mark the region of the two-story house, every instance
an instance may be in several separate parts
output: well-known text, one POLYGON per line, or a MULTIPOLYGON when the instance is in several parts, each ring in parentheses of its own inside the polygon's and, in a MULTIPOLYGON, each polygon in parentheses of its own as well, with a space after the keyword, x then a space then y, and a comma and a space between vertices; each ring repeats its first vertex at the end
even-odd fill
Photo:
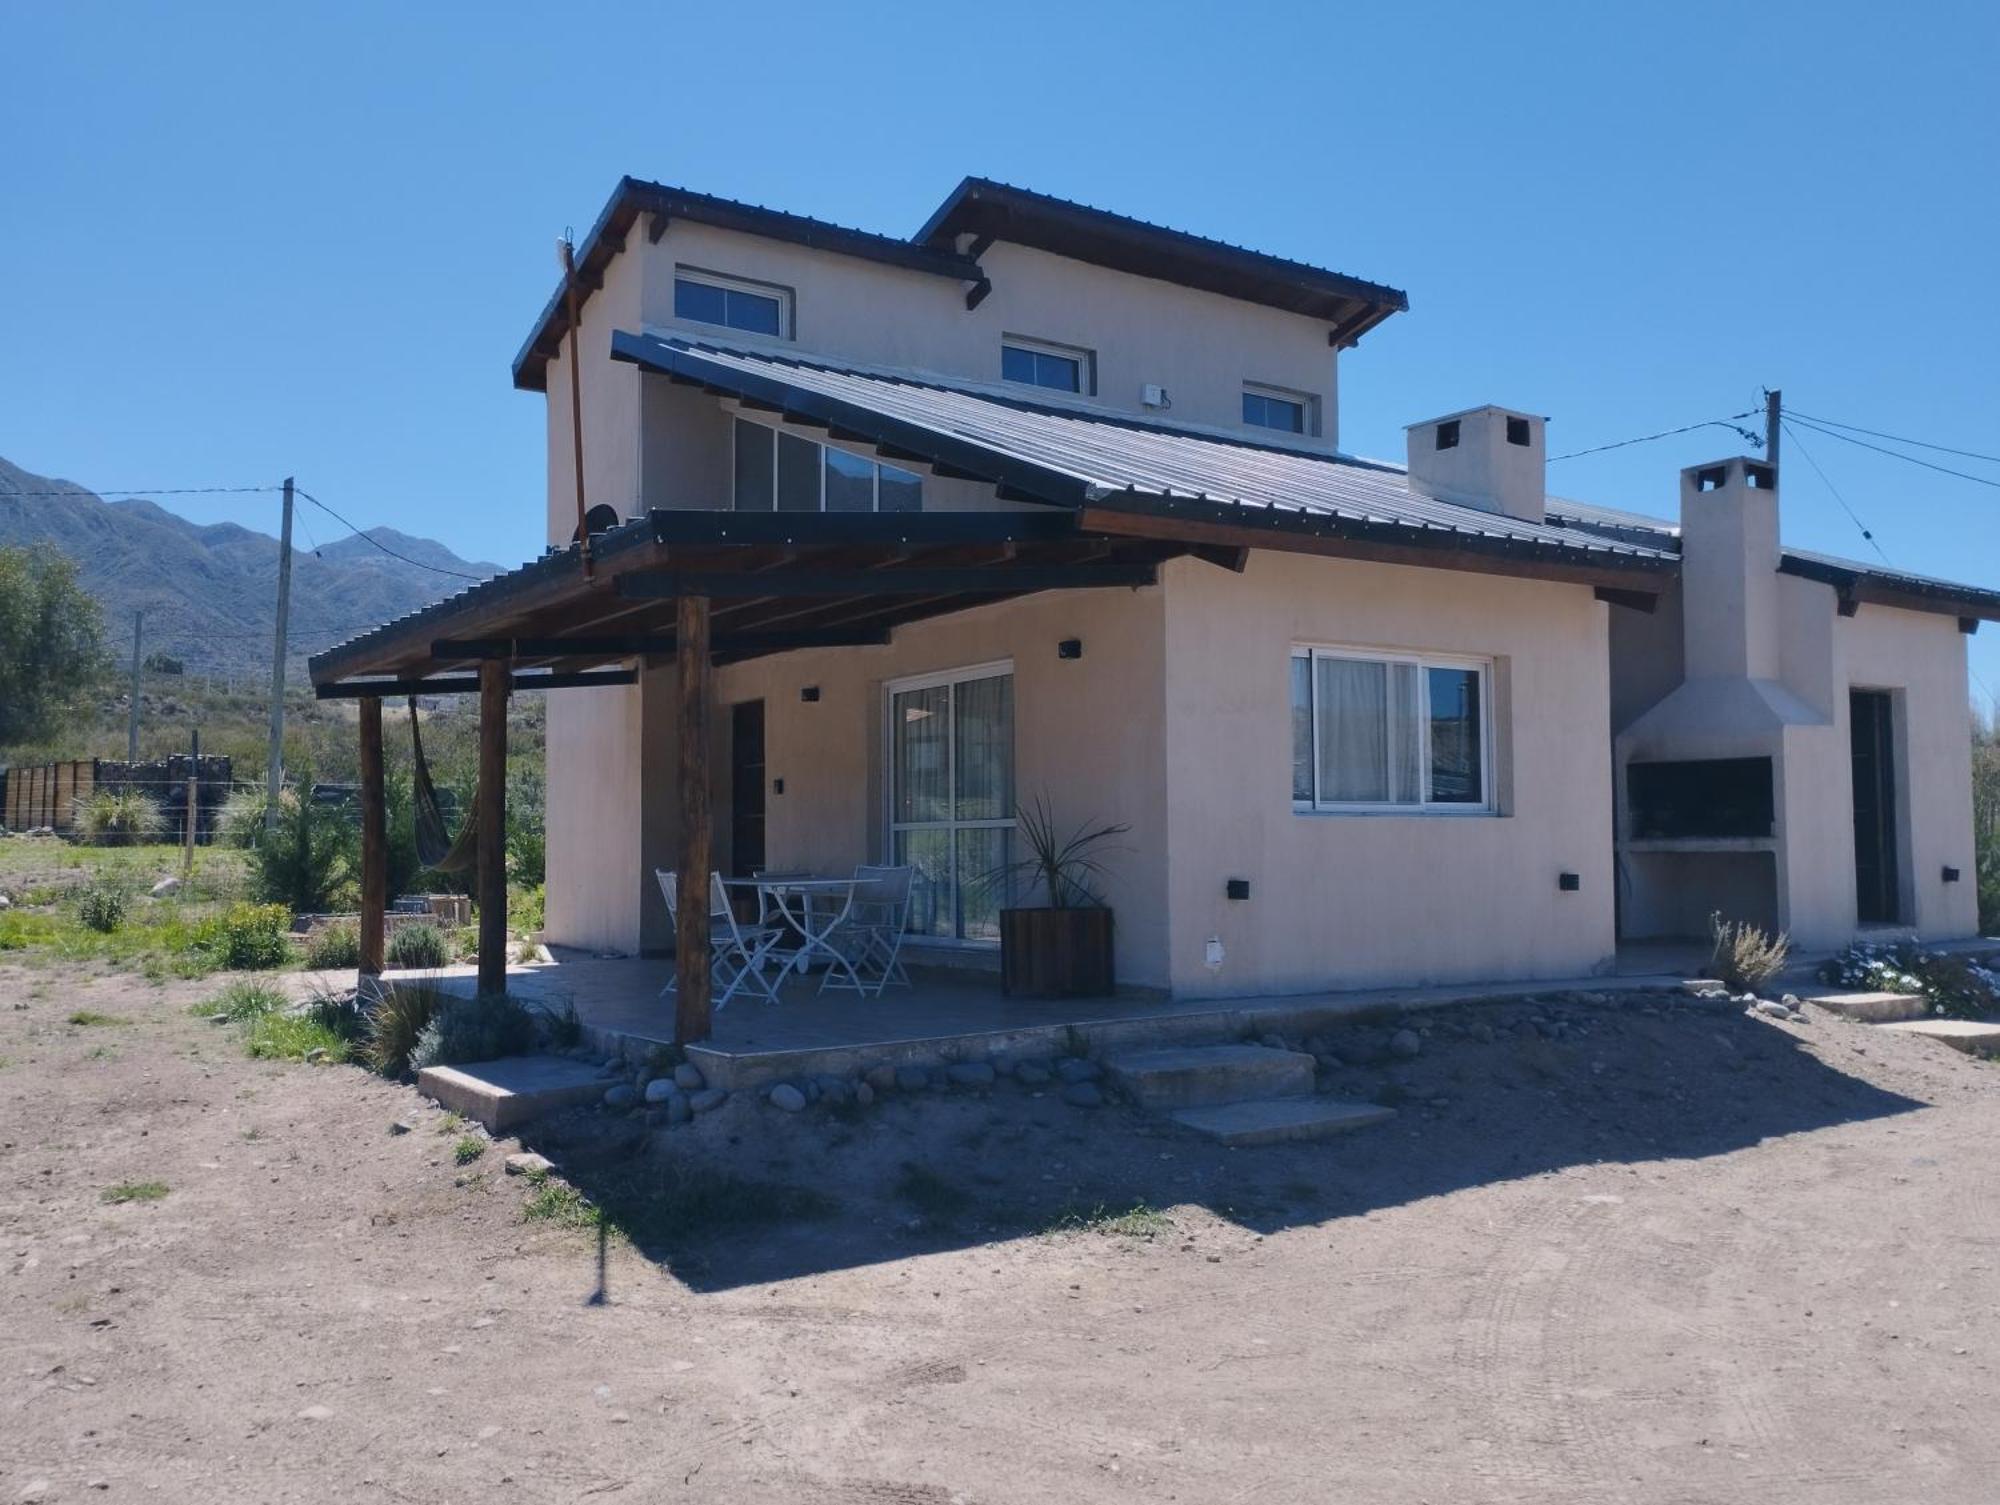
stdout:
POLYGON ((907 241, 629 179, 621 182, 514 364, 515 385, 548 398, 547 557, 317 658, 322 691, 357 695, 499 659, 527 686, 539 667, 606 678, 549 692, 547 936, 555 943, 623 953, 659 952, 673 937, 652 873, 675 865, 681 800, 677 603, 702 598, 713 652, 708 779, 717 867, 843 871, 864 860, 914 864, 920 874, 911 938, 944 954, 991 947, 1019 806, 1041 799, 1061 823, 1116 822, 1130 828, 1105 871, 1121 982, 1181 997, 1271 994, 1392 983, 1574 976, 1605 967, 1623 936, 1686 935, 1722 907, 1833 945, 1873 920, 1949 937, 1975 928, 1963 631, 2000 615, 2000 595, 1784 551, 1771 469, 1739 459, 1685 474, 1682 527, 1548 498, 1542 416, 1485 405, 1410 426, 1404 466, 1358 459, 1339 448, 1339 355, 1407 304, 1395 289, 979 179, 967 179, 907 241), (578 545, 580 502, 594 509, 589 559, 578 545))

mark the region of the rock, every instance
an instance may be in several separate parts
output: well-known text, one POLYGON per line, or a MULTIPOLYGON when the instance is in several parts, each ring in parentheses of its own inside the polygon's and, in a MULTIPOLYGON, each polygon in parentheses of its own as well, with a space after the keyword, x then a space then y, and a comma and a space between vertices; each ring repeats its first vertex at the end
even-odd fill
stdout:
POLYGON ((707 1084, 701 1071, 691 1063, 683 1062, 674 1068, 673 1077, 675 1084, 683 1090, 691 1093, 703 1090, 707 1084))
POLYGON ((799 1088, 788 1083, 781 1083, 770 1090, 769 1099, 774 1106, 788 1112, 795 1113, 803 1110, 806 1106, 806 1098, 799 1088))
POLYGON ((1317 1065, 1321 1070, 1330 1072, 1340 1070, 1344 1068, 1345 1063, 1341 1057, 1329 1051, 1315 1052, 1315 1060, 1317 1065))
POLYGON ((877 1063, 869 1067, 864 1075, 864 1083, 878 1092, 892 1090, 898 1085, 898 1073, 894 1067, 886 1063, 877 1063))
POLYGON ((0 910, 4 910, 12 907, 12 901, 5 893, 0 893, 0 910))
POLYGON ((951 1082, 963 1086, 990 1086, 996 1081, 996 1072, 990 1063, 983 1061, 953 1063, 947 1069, 947 1074, 951 1082))
POLYGON ((1799 1013, 1783 1003, 1769 1000, 1756 1000, 1746 1012, 1792 1022, 1800 1017, 1799 1013))
POLYGON ((1268 1049, 1283 1051, 1289 1048, 1281 1035, 1274 1033, 1267 1033, 1259 1038, 1258 1043, 1268 1049))
POLYGON ((646 1083, 643 1092, 643 1100, 650 1105, 662 1105, 681 1095, 681 1089, 672 1077, 657 1077, 646 1083))
POLYGON ((1064 1057, 1056 1062, 1055 1071, 1060 1080, 1067 1084, 1092 1082, 1101 1075, 1101 1069, 1096 1061, 1083 1057, 1064 1057))
POLYGON ((305 1053, 304 1060, 307 1064, 319 1064, 325 1061, 328 1052, 324 1047, 314 1047, 305 1053))
POLYGON ((1482 1021, 1472 1025, 1469 1031, 1470 1037, 1475 1041, 1482 1044, 1491 1044, 1495 1038, 1495 1033, 1492 1026, 1482 1021))
POLYGON ((153 885, 149 891, 151 897, 156 899, 170 896, 180 890, 182 886, 182 880, 176 877, 169 876, 160 880, 153 885))
POLYGON ((727 1090, 719 1088, 708 1088, 692 1094, 687 1098, 692 1112, 698 1114, 708 1112, 720 1106, 729 1097, 727 1090))
POLYGON ((310 1405, 295 1413, 298 1419, 316 1421, 330 1419, 334 1414, 330 1407, 323 1405, 310 1405))
POLYGON ((916 1091, 924 1089, 929 1084, 929 1076, 923 1067, 912 1065, 905 1065, 894 1068, 894 1083, 897 1088, 906 1091, 916 1091))
POLYGON ((602 1102, 605 1107, 614 1111, 627 1109, 634 1105, 638 1097, 637 1091, 629 1083, 618 1083, 605 1092, 602 1102))
POLYGON ((1404 1028, 1396 1031, 1390 1038, 1389 1049, 1392 1054, 1402 1059, 1413 1059, 1422 1052, 1422 1039, 1413 1029, 1404 1028))
POLYGON ((407 1117, 394 1121, 390 1126, 389 1132, 393 1136, 405 1135, 413 1132, 415 1125, 413 1119, 407 1117))
POLYGON ((546 1174, 554 1170, 554 1164, 541 1154, 530 1152, 518 1152, 505 1157, 503 1164, 505 1173, 509 1175, 546 1174))
POLYGON ((951 1081, 942 1065, 928 1069, 926 1081, 926 1086, 932 1091, 944 1091, 951 1085, 951 1081))
POLYGON ((622 1056, 616 1055, 609 1055, 601 1058, 599 1065, 602 1072, 621 1075, 625 1068, 622 1056))
POLYGON ((1522 1019, 1513 1027, 1517 1036, 1523 1039, 1532 1039, 1538 1037, 1541 1032, 1536 1022, 1531 1019, 1522 1019))
POLYGON ((853 1096, 856 1103, 865 1107, 873 1104, 876 1095, 875 1090, 869 1082, 864 1080, 853 1087, 853 1096))
POLYGON ((51 1485, 47 1478, 36 1478, 27 1482, 14 1496, 15 1500, 23 1502, 39 1501, 48 1497, 51 1485))
POLYGON ((1093 1081, 1072 1081, 1063 1087, 1061 1094, 1063 1101, 1074 1106, 1092 1108, 1101 1106, 1104 1100, 1102 1092, 1093 1081))
POLYGON ((1014 1078, 1025 1086, 1036 1087, 1046 1085, 1051 1079, 1050 1071, 1043 1063, 1033 1060, 1025 1060, 1015 1063, 1014 1078))
POLYGON ((694 1110, 688 1097, 684 1095, 676 1095, 665 1105, 669 1124, 684 1124, 692 1119, 694 1110))
POLYGON ((814 1084, 817 1089, 819 1100, 835 1105, 842 1105, 852 1101, 854 1089, 845 1079, 830 1075, 816 1078, 814 1084))
POLYGON ((650 1128, 664 1128, 670 1121, 667 1109, 663 1107, 654 1107, 646 1110, 643 1117, 644 1123, 650 1128))
POLYGON ((1786 1006, 1790 1008, 1797 1009, 1801 1002, 1795 994, 1787 993, 1782 996, 1780 1001, 1786 1006))

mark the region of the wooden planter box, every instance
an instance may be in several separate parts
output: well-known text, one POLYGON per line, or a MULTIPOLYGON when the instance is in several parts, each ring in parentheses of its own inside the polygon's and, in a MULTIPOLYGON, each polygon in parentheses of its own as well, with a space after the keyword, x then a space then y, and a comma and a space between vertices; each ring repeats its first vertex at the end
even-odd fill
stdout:
POLYGON ((1109 907, 1003 909, 1000 914, 1002 978, 1003 995, 1014 997, 1109 997, 1115 990, 1113 947, 1113 912, 1109 907))

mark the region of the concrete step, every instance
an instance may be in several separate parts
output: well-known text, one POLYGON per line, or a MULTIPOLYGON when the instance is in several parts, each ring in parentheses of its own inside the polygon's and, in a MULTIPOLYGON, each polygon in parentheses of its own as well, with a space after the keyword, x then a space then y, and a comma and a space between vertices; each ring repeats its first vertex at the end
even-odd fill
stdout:
POLYGON ((1249 1101, 1182 1109, 1170 1115, 1177 1122, 1233 1148, 1323 1138, 1386 1121, 1396 1115, 1393 1109, 1374 1104, 1345 1102, 1322 1097, 1249 1101))
POLYGON ((1937 1040, 1963 1052, 1981 1055, 2000 1054, 2000 1023, 1939 1018, 1882 1024, 1881 1028, 1937 1040))
POLYGON ((522 1122, 565 1108, 599 1101, 612 1084, 595 1065, 559 1056, 534 1055, 502 1058, 466 1066, 441 1066, 422 1069, 417 1078, 418 1091, 446 1107, 478 1121, 491 1132, 502 1132, 522 1122))
POLYGON ((1315 1060, 1309 1055, 1261 1046, 1239 1044, 1161 1048, 1116 1055, 1105 1061, 1110 1077, 1141 1106, 1155 1111, 1239 1102, 1252 1099, 1286 1098, 1310 1095, 1314 1089, 1315 1060))
POLYGON ((1869 1023, 1884 1023, 1922 1019, 1929 1015, 1929 1006, 1923 996, 1888 992, 1843 992, 1799 995, 1802 999, 1850 1020, 1869 1023))

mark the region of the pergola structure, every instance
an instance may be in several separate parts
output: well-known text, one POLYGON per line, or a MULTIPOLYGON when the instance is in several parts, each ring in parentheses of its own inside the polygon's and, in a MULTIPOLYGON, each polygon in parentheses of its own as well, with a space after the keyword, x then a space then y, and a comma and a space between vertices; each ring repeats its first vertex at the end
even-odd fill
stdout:
MULTIPOLYGON (((1047 590, 1147 586, 1167 558, 1192 553, 1241 569, 1242 548, 1096 530, 1077 512, 1036 511, 853 515, 657 512, 592 537, 588 563, 573 545, 318 655, 309 667, 319 699, 358 699, 362 814, 361 974, 379 977, 385 960, 386 833, 381 704, 384 697, 477 692, 480 698, 478 828, 479 990, 503 991, 506 969, 504 836, 507 699, 513 691, 633 684, 632 661, 672 657, 679 677, 680 820, 676 863, 683 895, 705 895, 712 865, 708 759, 712 666, 803 648, 881 644, 895 626, 993 601, 1047 590)), ((710 1019, 710 947, 706 904, 680 905, 676 928, 677 1040, 705 1039, 710 1019)))

